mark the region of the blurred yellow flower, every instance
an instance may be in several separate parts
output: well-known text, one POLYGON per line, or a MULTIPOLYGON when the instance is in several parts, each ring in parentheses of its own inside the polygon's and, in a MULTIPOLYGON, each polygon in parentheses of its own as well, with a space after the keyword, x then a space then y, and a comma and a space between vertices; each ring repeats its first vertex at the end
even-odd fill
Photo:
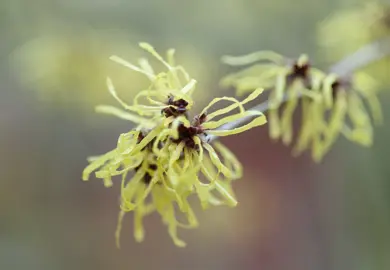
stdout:
POLYGON ((221 82, 223 86, 233 86, 239 94, 250 92, 259 87, 264 87, 270 92, 268 100, 268 113, 270 137, 274 139, 282 139, 283 143, 287 145, 291 143, 293 138, 293 115, 301 102, 301 114, 300 131, 297 136, 296 144, 292 152, 297 155, 310 147, 312 151, 312 156, 315 161, 320 161, 334 143, 340 132, 347 138, 362 145, 372 145, 372 128, 370 116, 365 108, 363 99, 367 101, 374 119, 378 124, 381 120, 381 111, 380 104, 376 96, 378 87, 377 83, 366 73, 356 73, 351 79, 341 78, 333 74, 326 74, 312 67, 305 54, 296 60, 290 60, 272 52, 257 52, 247 55, 238 57, 226 56, 222 60, 229 65, 238 66, 252 64, 253 65, 223 78, 221 82), (259 61, 263 62, 253 64, 259 61))
MULTIPOLYGON (((331 15, 319 24, 317 37, 319 49, 319 57, 324 58, 327 62, 332 63, 336 62, 359 49, 368 44, 390 36, 390 5, 373 1, 369 1, 361 5, 355 7, 337 11, 331 15)), ((373 76, 380 82, 389 83, 388 71, 390 66, 389 57, 379 60, 363 69, 370 75, 373 76)))
MULTIPOLYGON (((300 100, 305 103, 302 108, 315 105, 321 100, 321 94, 320 89, 322 80, 325 76, 325 74, 311 66, 307 55, 302 55, 298 60, 291 60, 273 52, 263 51, 259 51, 248 55, 236 57, 230 56, 224 56, 222 60, 225 63, 233 66, 252 65, 236 73, 231 74, 222 79, 221 83, 223 87, 232 86, 237 90, 237 95, 241 95, 260 87, 264 88, 270 92, 268 97, 269 109, 268 107, 269 129, 270 137, 274 139, 281 139, 287 145, 291 143, 293 135, 293 127, 292 125, 293 115, 298 106, 300 100), (285 101, 283 110, 281 105, 285 101)), ((318 136, 320 131, 318 130, 312 134, 313 137, 318 136)))
POLYGON ((127 74, 106 59, 115 51, 123 51, 126 44, 128 55, 134 56, 136 52, 127 46, 127 42, 123 35, 114 33, 109 33, 97 32, 87 29, 79 29, 70 34, 60 28, 59 33, 46 33, 28 41, 14 51, 10 58, 12 66, 23 84, 30 89, 36 89, 41 98, 48 101, 62 103, 97 104, 109 97, 104 90, 104 82, 107 75, 111 76, 122 86, 131 81, 135 86, 143 83, 139 77, 127 74))
MULTIPOLYGON (((322 105, 324 111, 322 120, 318 122, 318 126, 322 125, 323 135, 323 139, 322 144, 318 146, 319 149, 315 156, 317 160, 321 159, 323 154, 327 152, 340 133, 350 140, 364 146, 371 146, 373 141, 373 131, 372 122, 378 124, 382 124, 382 115, 381 106, 377 96, 377 84, 375 80, 365 73, 361 72, 354 74, 351 79, 339 78, 337 75, 331 74, 326 77, 323 83, 323 91, 324 97, 322 105)), ((306 131, 302 127, 302 132, 306 131)))
POLYGON ((138 67, 115 55, 110 58, 121 65, 146 76, 150 81, 149 87, 139 92, 131 105, 124 102, 118 95, 111 79, 107 79, 108 90, 126 111, 114 107, 103 105, 97 107, 98 112, 110 114, 137 124, 135 128, 129 132, 120 135, 116 148, 103 155, 90 158, 90 163, 83 172, 83 179, 87 181, 94 170, 97 178, 102 178, 106 186, 112 186, 111 176, 122 175, 121 204, 116 236, 118 247, 122 220, 126 212, 134 211, 134 236, 137 241, 142 241, 144 237, 142 222, 143 217, 153 212, 157 211, 168 228, 168 232, 177 246, 185 246, 184 242, 177 237, 177 227, 190 228, 196 227, 198 223, 187 198, 193 194, 197 195, 203 208, 224 204, 234 207, 237 203, 231 187, 232 181, 241 177, 242 173, 241 165, 232 152, 222 144, 217 142, 210 144, 207 140, 207 134, 218 136, 226 136, 236 134, 266 123, 263 113, 252 111, 246 111, 243 106, 260 95, 263 90, 257 89, 241 102, 233 98, 225 97, 213 99, 205 108, 190 121, 189 113, 194 103, 192 96, 196 83, 182 67, 174 63, 174 50, 168 50, 166 58, 157 53, 153 47, 146 43, 140 43, 140 47, 148 52, 161 63, 166 71, 156 73, 147 59, 140 59, 138 67), (252 116, 252 120, 247 124, 227 130, 218 129, 225 124, 247 116, 252 116), (230 105, 210 113, 208 110, 219 101, 229 101, 230 105), (180 223, 176 217, 174 204, 177 204, 180 212, 186 216, 187 224, 180 223), (225 115, 237 109, 237 113, 227 116, 225 115))

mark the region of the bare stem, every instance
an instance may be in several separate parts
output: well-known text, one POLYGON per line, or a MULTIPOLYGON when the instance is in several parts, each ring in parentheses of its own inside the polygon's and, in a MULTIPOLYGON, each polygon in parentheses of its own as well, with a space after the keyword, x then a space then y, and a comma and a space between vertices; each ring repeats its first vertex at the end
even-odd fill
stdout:
MULTIPOLYGON (((337 74, 342 77, 346 77, 356 70, 363 67, 368 65, 385 57, 390 55, 390 38, 385 38, 364 46, 360 49, 344 58, 329 68, 329 72, 337 74)), ((244 117, 233 122, 228 123, 219 127, 218 130, 226 130, 235 128, 240 126, 248 122, 253 117, 251 116, 247 117, 244 117)), ((266 101, 249 109, 249 110, 254 111, 266 112, 269 108, 269 104, 268 101, 266 101)), ((209 135, 206 139, 210 142, 218 138, 218 137, 213 135, 209 135)), ((287 100, 287 97, 285 96, 284 100, 287 100)))
POLYGON ((341 76, 346 76, 358 69, 368 65, 383 58, 390 55, 390 37, 389 37, 371 43, 361 48, 354 53, 351 54, 344 58, 340 61, 332 66, 329 70, 331 73, 335 73, 341 76))

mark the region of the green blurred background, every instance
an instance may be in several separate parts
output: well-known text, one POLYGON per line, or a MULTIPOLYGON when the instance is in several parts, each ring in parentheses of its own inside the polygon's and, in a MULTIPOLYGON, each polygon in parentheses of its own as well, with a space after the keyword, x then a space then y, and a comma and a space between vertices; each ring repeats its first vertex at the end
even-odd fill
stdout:
POLYGON ((0 270, 35 269, 203 269, 207 270, 254 269, 271 270, 390 269, 390 169, 388 157, 390 130, 390 96, 385 91, 381 97, 386 119, 383 126, 376 129, 375 146, 366 150, 341 139, 320 166, 313 163, 308 155, 292 159, 289 148, 269 140, 266 126, 222 141, 232 148, 245 166, 245 177, 234 185, 240 203, 233 209, 222 207, 203 211, 197 207, 200 229, 179 232, 188 245, 183 249, 175 248, 157 214, 145 220, 146 240, 139 245, 133 241, 131 215, 126 217, 122 237, 122 250, 115 249, 114 233, 117 220, 119 185, 106 190, 100 181, 82 182, 80 178, 87 156, 103 153, 115 146, 118 135, 132 128, 127 122, 94 113, 94 106, 101 103, 115 104, 105 88, 105 76, 113 77, 122 96, 130 98, 145 83, 139 76, 107 60, 112 53, 133 61, 142 54, 136 46, 139 41, 148 41, 162 52, 171 47, 176 48, 177 58, 199 82, 196 98, 200 107, 213 97, 233 93, 218 88, 218 79, 229 71, 218 61, 223 54, 243 54, 262 49, 272 49, 290 57, 305 53, 318 57, 315 63, 321 66, 327 60, 321 58, 316 41, 316 30, 320 22, 333 12, 356 5, 359 1, 287 0, 204 0, 190 1, 168 0, 1 0, 0 5, 0 157, 0 270))

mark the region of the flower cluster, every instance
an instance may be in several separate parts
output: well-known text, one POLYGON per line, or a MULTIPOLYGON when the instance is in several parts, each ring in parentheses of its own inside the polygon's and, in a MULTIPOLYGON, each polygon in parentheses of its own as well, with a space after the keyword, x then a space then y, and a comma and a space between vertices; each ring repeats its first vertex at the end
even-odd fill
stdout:
MULTIPOLYGON (((91 106, 98 104, 107 98, 107 93, 103 90, 105 85, 100 82, 109 74, 115 79, 117 85, 124 85, 125 78, 129 81, 129 76, 123 72, 115 65, 108 62, 105 56, 112 51, 123 51, 128 39, 121 35, 113 35, 109 33, 91 31, 91 29, 77 26, 72 28, 70 36, 66 30, 59 27, 55 27, 57 33, 34 34, 35 38, 18 47, 10 56, 11 64, 15 73, 23 84, 28 85, 27 89, 36 89, 41 100, 55 102, 56 105, 70 103, 76 105, 87 104, 91 106), (106 40, 110 40, 109 44, 106 40)), ((126 45, 126 53, 133 55, 134 48, 126 45)), ((133 82, 138 83, 136 80, 137 76, 134 76, 133 82)))
POLYGON ((274 139, 280 139, 287 145, 291 143, 293 138, 293 116, 300 103, 301 107, 301 127, 293 150, 293 154, 298 154, 311 147, 313 160, 320 161, 330 148, 340 133, 349 139, 363 145, 372 145, 372 127, 370 113, 376 123, 381 122, 381 107, 376 95, 377 87, 374 80, 365 73, 357 73, 351 79, 342 78, 334 74, 327 74, 311 66, 308 57, 304 55, 295 60, 287 59, 273 52, 258 52, 238 57, 227 56, 223 58, 224 63, 235 66, 254 64, 238 72, 227 76, 220 82, 224 86, 232 86, 237 89, 237 95, 250 92, 259 87, 263 87, 269 91, 269 108, 268 113, 270 137, 274 139), (371 113, 368 112, 363 100, 367 101, 371 113))
POLYGON ((329 53, 329 57, 334 57, 336 61, 344 56, 357 50, 364 45, 390 35, 390 7, 388 4, 380 3, 373 1, 367 1, 367 2, 352 8, 337 11, 327 18, 319 25, 318 34, 318 42, 320 46, 330 49, 329 53))
POLYGON ((215 136, 226 136, 236 134, 266 123, 265 117, 261 112, 245 110, 243 105, 253 100, 261 94, 262 90, 257 89, 241 102, 234 98, 228 97, 215 98, 199 113, 190 118, 190 112, 194 105, 192 95, 197 82, 180 66, 174 64, 174 50, 168 50, 166 58, 157 53, 153 47, 146 43, 140 43, 140 47, 149 53, 163 65, 165 71, 156 73, 147 59, 140 59, 138 66, 130 63, 117 56, 111 56, 112 60, 134 71, 144 74, 150 81, 149 87, 139 92, 135 97, 132 104, 128 104, 119 97, 111 80, 107 79, 108 90, 124 109, 103 105, 97 107, 98 112, 109 114, 134 122, 137 126, 130 131, 119 136, 117 147, 105 154, 89 159, 90 163, 83 172, 83 180, 88 180, 91 173, 95 171, 96 178, 102 178, 106 187, 112 186, 112 176, 121 175, 121 203, 116 238, 118 246, 122 220, 126 212, 134 211, 134 235, 137 242, 144 239, 143 217, 155 212, 159 213, 163 221, 167 225, 169 234, 177 246, 185 246, 184 242, 177 237, 177 227, 194 228, 199 224, 188 200, 189 196, 195 194, 204 208, 214 205, 222 205, 235 206, 237 203, 230 183, 242 176, 242 168, 239 161, 229 149, 219 142, 208 143, 208 134, 215 136), (226 130, 222 125, 241 118, 250 116, 252 120, 245 125, 226 130), (211 110, 215 104, 219 105, 220 101, 230 104, 218 110, 211 110), (184 225, 175 217, 179 214, 184 215, 187 221, 184 225))
MULTIPOLYGON (((381 3, 374 1, 368 1, 352 8, 342 9, 336 11, 319 24, 317 34, 318 45, 320 49, 319 55, 329 62, 335 62, 358 50, 368 44, 390 37, 390 5, 385 3, 381 3)), ((389 63, 389 57, 382 57, 384 58, 364 68, 364 71, 373 76, 380 82, 383 82, 388 85, 389 81, 388 73, 389 63)))

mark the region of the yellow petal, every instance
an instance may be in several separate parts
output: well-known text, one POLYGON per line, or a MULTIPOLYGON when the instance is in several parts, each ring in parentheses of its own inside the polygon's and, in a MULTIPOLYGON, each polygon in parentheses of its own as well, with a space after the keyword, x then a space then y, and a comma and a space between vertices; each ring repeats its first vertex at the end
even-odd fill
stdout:
POLYGON ((140 124, 145 127, 149 127, 150 128, 156 125, 156 123, 148 119, 141 117, 137 115, 126 112, 119 109, 115 107, 106 105, 100 105, 95 108, 96 112, 101 113, 112 115, 122 119, 131 121, 135 123, 140 124))
POLYGON ((232 177, 232 172, 223 164, 218 156, 218 155, 210 144, 206 143, 204 143, 203 146, 208 152, 211 160, 214 165, 217 169, 217 170, 221 172, 227 177, 232 177))
POLYGON ((234 207, 236 206, 238 202, 237 201, 234 197, 223 185, 220 181, 216 181, 215 183, 216 189, 219 193, 220 192, 223 197, 227 200, 227 204, 232 207, 234 207))
POLYGON ((115 233, 116 244, 117 248, 120 248, 120 237, 122 226, 123 221, 125 214, 125 212, 121 210, 119 213, 118 218, 117 227, 115 233))
POLYGON ((278 139, 281 135, 282 131, 281 130, 281 126, 279 117, 279 113, 278 109, 272 109, 272 108, 268 110, 269 128, 269 134, 272 139, 278 139))
POLYGON ((242 177, 242 166, 241 164, 234 154, 225 146, 220 142, 216 141, 214 142, 214 146, 221 154, 221 155, 225 161, 225 165, 227 163, 231 164, 231 169, 234 175, 234 178, 237 179, 242 177))
POLYGON ((259 126, 263 125, 267 122, 266 118, 261 112, 253 111, 248 111, 243 115, 258 115, 258 116, 251 120, 249 123, 239 127, 226 130, 209 130, 208 133, 217 136, 227 136, 236 134, 241 133, 257 126, 259 126))
POLYGON ((333 74, 327 75, 323 82, 323 87, 324 103, 326 107, 326 108, 330 109, 332 107, 333 103, 333 93, 332 84, 336 82, 337 80, 337 75, 333 74))
POLYGON ((282 136, 282 140, 285 145, 291 144, 293 133, 292 127, 293 123, 293 115, 298 103, 298 92, 299 90, 295 88, 291 89, 290 88, 290 93, 289 98, 284 109, 282 113, 281 122, 282 136))
POLYGON ((94 158, 92 162, 83 170, 82 178, 85 182, 86 181, 89 179, 89 176, 92 172, 101 167, 109 160, 113 158, 116 154, 116 149, 115 149, 111 151, 110 151, 105 154, 94 158))
POLYGON ((366 98, 371 111, 374 121, 374 123, 378 125, 383 123, 383 113, 382 111, 380 102, 378 98, 375 94, 373 94, 366 98))
POLYGON ((153 47, 153 46, 148 43, 144 42, 140 42, 139 45, 140 47, 150 53, 158 60, 163 64, 170 70, 172 67, 162 58, 160 54, 158 54, 156 50, 153 47))
POLYGON ((141 73, 145 75, 149 78, 155 78, 154 74, 149 73, 146 71, 134 65, 119 57, 115 55, 114 55, 110 57, 110 61, 111 60, 115 62, 133 70, 137 72, 141 73))
POLYGON ((302 111, 301 115, 302 119, 300 124, 301 126, 297 139, 296 145, 294 147, 293 151, 293 155, 296 156, 306 149, 312 137, 313 129, 311 124, 312 122, 312 116, 310 110, 310 102, 307 98, 303 98, 302 101, 302 111))
POLYGON ((272 51, 258 51, 260 52, 256 52, 246 55, 233 57, 235 56, 223 56, 222 58, 222 62, 229 65, 235 66, 246 65, 259 61, 265 60, 274 62, 279 64, 283 62, 284 61, 284 57, 272 51))

